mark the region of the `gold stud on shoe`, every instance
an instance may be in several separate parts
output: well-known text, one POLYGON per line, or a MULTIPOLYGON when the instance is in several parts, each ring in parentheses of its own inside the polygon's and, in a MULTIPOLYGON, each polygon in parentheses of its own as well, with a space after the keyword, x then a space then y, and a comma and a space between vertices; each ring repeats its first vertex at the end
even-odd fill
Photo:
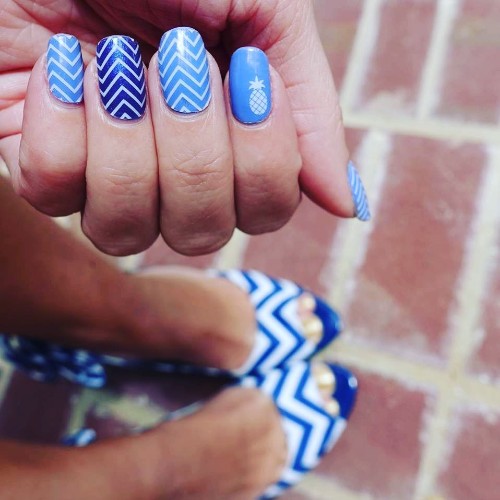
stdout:
POLYGON ((330 370, 328 366, 323 363, 313 363, 311 369, 315 380, 321 393, 325 393, 329 398, 335 392, 336 386, 336 381, 334 373, 330 370))
POLYGON ((318 345, 323 337, 323 323, 316 315, 312 315, 302 319, 302 323, 304 331, 304 336, 311 342, 318 345))
POLYGON ((330 400, 325 403, 325 411, 330 415, 333 417, 338 417, 340 414, 340 406, 336 399, 331 398, 330 400))
POLYGON ((298 311, 300 316, 307 316, 314 312, 316 308, 316 301, 313 295, 305 291, 298 299, 298 311))

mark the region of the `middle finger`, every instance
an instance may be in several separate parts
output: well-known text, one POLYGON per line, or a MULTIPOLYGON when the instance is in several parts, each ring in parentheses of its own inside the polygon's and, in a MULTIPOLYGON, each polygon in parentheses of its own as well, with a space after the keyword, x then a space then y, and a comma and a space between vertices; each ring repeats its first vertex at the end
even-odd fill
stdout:
POLYGON ((236 219, 234 204, 233 163, 232 149, 225 109, 222 79, 216 63, 206 50, 200 35, 196 30, 189 28, 177 28, 165 33, 161 41, 159 52, 153 57, 149 69, 149 90, 156 141, 161 195, 161 232, 167 243, 178 252, 189 255, 203 254, 215 251, 228 241, 235 227, 236 219))

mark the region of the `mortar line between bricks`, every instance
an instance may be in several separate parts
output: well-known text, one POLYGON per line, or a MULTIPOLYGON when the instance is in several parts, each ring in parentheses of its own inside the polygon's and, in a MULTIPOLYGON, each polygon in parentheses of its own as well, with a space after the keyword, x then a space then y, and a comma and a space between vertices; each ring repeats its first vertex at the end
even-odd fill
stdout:
POLYGON ((344 112, 353 108, 361 92, 370 61, 377 43, 380 25, 380 13, 383 0, 365 0, 359 22, 346 73, 340 95, 342 105, 344 112))
MULTIPOLYGON (((374 222, 364 223, 353 220, 340 221, 332 243, 329 260, 322 273, 321 279, 322 283, 333 283, 329 291, 328 297, 331 303, 342 312, 347 311, 355 288, 354 276, 364 261, 369 239, 374 227, 374 222)), ((379 203, 386 175, 389 158, 392 148, 392 139, 387 134, 375 131, 369 131, 365 136, 354 158, 359 167, 368 194, 373 220, 376 220, 379 203), (376 157, 377 163, 373 164, 376 157)))
POLYGON ((411 117, 403 117, 385 116, 379 114, 347 111, 343 114, 345 128, 378 130, 395 135, 406 135, 436 140, 442 140, 454 142, 463 142, 484 144, 485 143, 500 145, 500 130, 498 126, 472 122, 461 122, 445 119, 437 118, 418 120, 411 117))
POLYGON ((440 471, 439 466, 446 451, 447 425, 451 417, 456 400, 457 381, 464 376, 466 366, 478 340, 477 333, 480 323, 483 298, 486 291, 490 273, 490 253, 495 244, 499 227, 500 219, 497 209, 497 201, 500 190, 500 149, 496 147, 488 148, 489 160, 483 176, 476 203, 476 214, 467 241, 464 262, 457 285, 456 301, 457 305, 450 313, 449 332, 451 343, 450 355, 447 369, 448 383, 439 391, 435 414, 430 422, 427 441, 423 451, 415 496, 419 500, 432 493, 440 471))
POLYGON ((423 71, 417 108, 417 119, 428 118, 436 109, 442 89, 442 85, 446 55, 453 26, 458 10, 458 4, 457 0, 439 0, 435 17, 433 31, 423 71))
POLYGON ((215 263, 215 267, 221 270, 241 268, 243 264, 244 257, 250 238, 249 236, 238 230, 236 230, 233 236, 227 245, 220 251, 215 263))
POLYGON ((314 473, 311 473, 303 479, 293 490, 304 496, 309 500, 368 500, 371 496, 364 494, 350 491, 342 487, 333 481, 314 473))
MULTIPOLYGON (((409 360, 395 354, 387 353, 378 349, 358 344, 350 338, 348 333, 344 333, 344 338, 338 340, 329 348, 321 354, 318 358, 350 365, 357 370, 378 375, 396 381, 400 384, 412 389, 422 389, 427 391, 431 388, 439 390, 450 387, 450 377, 445 368, 430 366, 423 361, 409 360)), ((500 387, 485 383, 475 378, 463 375, 455 379, 456 385, 453 390, 469 401, 500 412, 500 387)))

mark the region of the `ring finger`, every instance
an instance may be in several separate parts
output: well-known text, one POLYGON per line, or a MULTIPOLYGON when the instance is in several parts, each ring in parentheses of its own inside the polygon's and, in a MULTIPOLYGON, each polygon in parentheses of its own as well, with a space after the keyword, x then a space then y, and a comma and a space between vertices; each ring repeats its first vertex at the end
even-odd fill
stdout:
POLYGON ((84 231, 97 247, 111 255, 125 255, 136 253, 149 247, 158 236, 158 188, 156 155, 151 115, 147 105, 145 72, 137 41, 125 36, 113 36, 102 39, 97 46, 97 54, 85 74, 85 93, 88 145, 88 155, 86 175, 87 196, 82 225, 84 231))

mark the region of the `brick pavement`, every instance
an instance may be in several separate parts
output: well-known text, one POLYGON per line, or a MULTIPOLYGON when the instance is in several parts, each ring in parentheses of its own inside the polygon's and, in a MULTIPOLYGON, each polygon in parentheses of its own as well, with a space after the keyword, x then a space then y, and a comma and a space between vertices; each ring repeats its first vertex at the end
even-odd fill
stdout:
MULTIPOLYGON (((120 262, 129 269, 172 262, 199 266, 252 267, 297 280, 323 294, 340 310, 348 326, 343 337, 323 356, 349 365, 360 378, 359 404, 345 435, 315 473, 285 499, 493 500, 499 497, 500 457, 500 266, 497 259, 500 240, 500 112, 500 3, 496 0, 316 0, 321 33, 342 99, 348 141, 363 176, 372 203, 373 223, 332 220, 306 200, 288 227, 272 235, 250 238, 238 233, 227 247, 215 255, 191 260, 175 255, 160 242, 142 256, 120 262)), ((108 435, 116 435, 142 423, 153 423, 165 412, 213 391, 196 381, 178 382, 113 377, 111 387, 104 395, 59 384, 53 391, 44 390, 1 364, 0 393, 4 399, 0 419, 0 434, 47 442, 55 441, 63 430, 91 422, 108 435), (44 428, 23 417, 21 409, 41 414, 51 425, 44 428)))

